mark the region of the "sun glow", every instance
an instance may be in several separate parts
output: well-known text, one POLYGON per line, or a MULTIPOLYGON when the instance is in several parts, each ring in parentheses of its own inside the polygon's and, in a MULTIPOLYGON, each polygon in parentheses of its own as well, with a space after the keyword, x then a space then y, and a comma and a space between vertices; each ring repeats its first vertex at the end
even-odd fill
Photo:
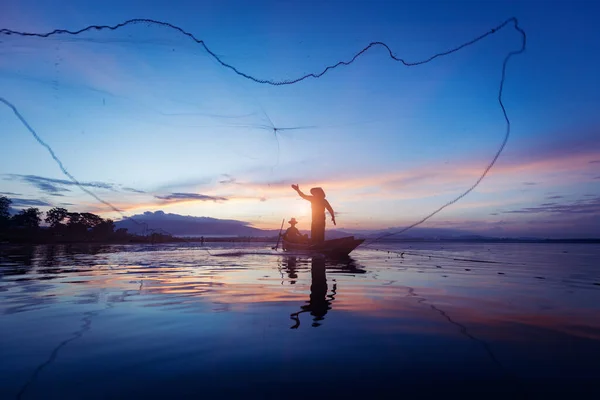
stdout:
POLYGON ((303 229, 307 227, 310 223, 311 211, 310 203, 306 201, 301 202, 296 202, 298 203, 293 205, 295 206, 289 210, 293 213, 288 218, 294 217, 298 222, 299 228, 303 229))

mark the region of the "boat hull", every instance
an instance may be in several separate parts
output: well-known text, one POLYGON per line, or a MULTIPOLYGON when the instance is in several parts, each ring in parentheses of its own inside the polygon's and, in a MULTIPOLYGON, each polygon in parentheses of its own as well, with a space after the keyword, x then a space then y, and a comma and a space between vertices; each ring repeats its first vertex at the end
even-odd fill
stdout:
POLYGON ((327 240, 321 243, 317 244, 303 243, 289 242, 284 239, 283 242, 283 250, 288 251, 316 254, 321 254, 334 257, 342 257, 347 256, 357 247, 364 242, 364 239, 355 239, 354 236, 350 236, 342 238, 327 240))

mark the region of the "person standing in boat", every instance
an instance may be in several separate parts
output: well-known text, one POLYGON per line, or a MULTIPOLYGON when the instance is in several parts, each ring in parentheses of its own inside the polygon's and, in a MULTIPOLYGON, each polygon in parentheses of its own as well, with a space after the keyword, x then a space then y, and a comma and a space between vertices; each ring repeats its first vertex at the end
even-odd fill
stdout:
POLYGON ((325 199, 326 195, 322 188, 318 187, 313 188, 310 190, 311 196, 306 195, 300 190, 298 185, 292 185, 292 187, 302 198, 311 202, 312 215, 311 230, 311 240, 313 244, 322 243, 325 239, 325 225, 326 221, 325 210, 329 212, 331 216, 333 224, 336 225, 335 216, 334 211, 328 201, 325 199))

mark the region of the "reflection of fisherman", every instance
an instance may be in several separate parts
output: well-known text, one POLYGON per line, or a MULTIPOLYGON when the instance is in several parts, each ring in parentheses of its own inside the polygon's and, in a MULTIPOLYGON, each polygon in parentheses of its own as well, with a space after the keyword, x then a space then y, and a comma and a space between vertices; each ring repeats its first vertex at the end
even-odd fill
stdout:
POLYGON ((286 257, 283 262, 283 266, 287 273, 289 278, 290 278, 290 285, 294 285, 298 276, 296 272, 297 265, 297 261, 296 257, 286 257))
POLYGON ((297 222, 295 218, 291 218, 291 220, 287 222, 291 225, 282 236, 286 241, 291 242, 304 242, 308 241, 308 239, 307 235, 302 235, 296 226, 297 222))
POLYGON ((310 189, 311 196, 306 195, 300 190, 298 185, 292 185, 292 187, 302 198, 311 202, 312 215, 311 232, 311 239, 313 243, 322 243, 325 239, 325 209, 329 212, 331 216, 333 224, 336 225, 336 223, 334 211, 328 201, 325 199, 326 195, 322 188, 318 187, 310 189))
MULTIPOLYGON (((333 299, 333 295, 327 296, 328 288, 325 269, 325 259, 313 257, 311 264, 311 278, 312 278, 310 299, 307 305, 301 306, 302 311, 290 315, 291 319, 295 320, 296 324, 290 328, 295 329, 299 327, 300 323, 298 315, 304 312, 309 312, 314 317, 312 326, 317 327, 321 325, 320 321, 324 320, 324 317, 331 308, 331 303, 333 299)), ((335 293, 335 283, 333 289, 335 293)))

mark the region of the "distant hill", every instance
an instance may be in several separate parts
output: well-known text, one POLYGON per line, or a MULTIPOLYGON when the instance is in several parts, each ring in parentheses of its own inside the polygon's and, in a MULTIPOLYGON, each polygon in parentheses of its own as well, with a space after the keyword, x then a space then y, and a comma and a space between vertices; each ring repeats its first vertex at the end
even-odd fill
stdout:
POLYGON ((471 232, 462 230, 442 228, 425 228, 415 227, 404 233, 400 234, 393 234, 396 232, 400 231, 405 227, 392 227, 381 230, 328 230, 328 234, 332 235, 347 236, 348 234, 367 238, 377 238, 385 235, 391 239, 417 239, 415 238, 426 239, 452 238, 475 239, 483 238, 485 237, 471 232))
MULTIPOLYGON (((142 234, 154 231, 169 233, 175 236, 236 236, 267 237, 276 236, 280 230, 265 230, 253 227, 247 222, 238 220, 220 219, 208 217, 195 217, 157 211, 155 212, 146 212, 130 217, 133 219, 123 219, 115 223, 117 228, 126 228, 131 233, 142 234)), ((442 237, 455 237, 473 235, 469 232, 447 229, 425 228, 414 228, 405 234, 390 236, 395 239, 410 238, 423 238, 432 239, 442 237)), ((327 228, 326 237, 330 239, 353 235, 366 238, 373 238, 399 230, 401 228, 390 228, 383 230, 344 230, 327 228)), ((310 230, 301 230, 302 233, 310 233, 310 230)), ((284 230, 289 226, 285 225, 284 230)))
MULTIPOLYGON (((157 211, 131 216, 137 223, 129 219, 120 220, 115 223, 117 228, 127 228, 130 233, 141 234, 154 232, 167 233, 177 236, 197 237, 201 236, 210 237, 275 237, 279 233, 279 229, 265 230, 253 227, 247 222, 238 220, 220 219, 208 217, 195 217, 157 211)), ((531 237, 509 237, 487 236, 463 230, 442 228, 427 228, 415 227, 402 234, 385 236, 384 240, 411 240, 421 241, 440 240, 463 241, 503 241, 524 242, 537 241, 546 242, 551 241, 598 242, 598 239, 557 239, 553 240, 531 237)), ((356 230, 332 229, 329 225, 326 231, 326 239, 333 239, 348 236, 355 236, 368 239, 374 239, 399 231, 403 227, 392 227, 381 230, 356 230)), ((310 230, 300 230, 304 234, 310 234, 310 230)), ((285 224, 284 230, 290 225, 285 224)))
POLYGON ((245 236, 260 237, 277 235, 278 231, 272 230, 263 230, 249 226, 249 223, 244 221, 219 219, 207 217, 198 217, 167 213, 160 211, 154 212, 145 212, 117 222, 115 224, 117 228, 126 228, 131 233, 142 234, 150 229, 158 232, 169 233, 175 236, 245 236), (132 221, 133 218, 136 222, 132 221))

